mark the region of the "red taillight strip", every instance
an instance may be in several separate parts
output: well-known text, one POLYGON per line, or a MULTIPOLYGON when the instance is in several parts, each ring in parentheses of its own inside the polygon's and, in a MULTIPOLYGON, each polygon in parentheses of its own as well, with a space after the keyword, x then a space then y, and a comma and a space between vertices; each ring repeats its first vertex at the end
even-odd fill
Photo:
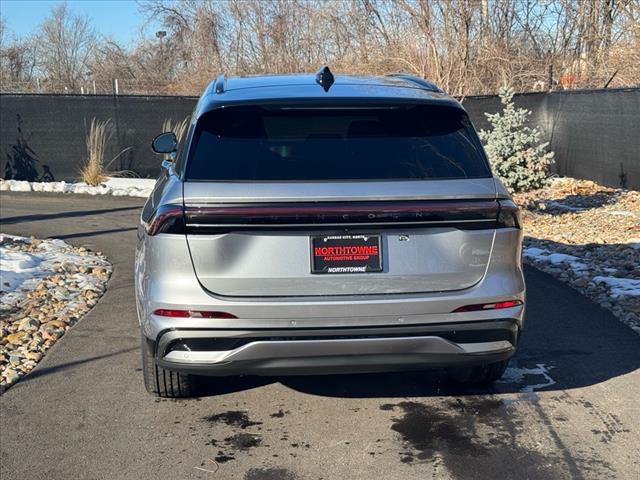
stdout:
POLYGON ((520 300, 509 300, 507 301, 495 302, 491 303, 481 304, 468 305, 457 308, 452 313, 490 310, 499 309, 509 308, 519 306, 524 303, 520 300))
POLYGON ((494 200, 452 200, 448 201, 397 201, 375 202, 330 202, 267 204, 244 204, 186 205, 185 214, 187 226, 260 225, 299 224, 362 224, 383 223, 417 223, 432 222, 481 221, 490 222, 496 220, 500 205, 494 200))
POLYGON ((184 214, 183 207, 179 205, 167 204, 159 207, 148 222, 144 224, 145 231, 150 235, 155 235, 159 233, 179 233, 184 230, 184 214))
POLYGON ((231 313, 219 311, 194 311, 188 310, 166 309, 158 309, 153 312, 154 315, 177 318, 211 318, 232 319, 236 319, 237 317, 231 313))

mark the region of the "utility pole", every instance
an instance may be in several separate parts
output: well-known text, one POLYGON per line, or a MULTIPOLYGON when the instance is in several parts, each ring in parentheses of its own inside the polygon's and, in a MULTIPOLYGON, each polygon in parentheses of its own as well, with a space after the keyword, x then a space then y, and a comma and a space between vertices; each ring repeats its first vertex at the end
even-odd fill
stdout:
POLYGON ((167 33, 166 31, 162 30, 161 31, 157 31, 155 34, 159 41, 160 64, 160 71, 161 69, 163 75, 165 74, 164 70, 165 64, 164 58, 163 43, 163 38, 166 37, 167 33))

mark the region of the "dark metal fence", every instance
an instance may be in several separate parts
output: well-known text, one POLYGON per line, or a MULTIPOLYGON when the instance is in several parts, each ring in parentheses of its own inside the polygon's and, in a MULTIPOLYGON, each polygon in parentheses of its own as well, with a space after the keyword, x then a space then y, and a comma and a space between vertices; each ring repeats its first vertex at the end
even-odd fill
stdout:
MULTIPOLYGON (((106 153, 107 160, 117 157, 110 166, 109 170, 132 171, 143 177, 154 177, 158 173, 160 158, 151 153, 149 145, 153 137, 160 131, 165 120, 179 121, 190 115, 198 99, 191 97, 8 94, 1 94, 0 99, 0 175, 5 178, 77 180, 79 168, 86 157, 85 139, 92 119, 110 120, 111 134, 106 153)), ((640 189, 640 89, 604 90, 551 92, 515 95, 516 104, 532 110, 531 123, 540 127, 556 156, 556 172, 561 175, 594 180, 607 185, 640 189)), ((484 112, 494 113, 501 108, 497 96, 466 97, 463 102, 477 128, 488 128, 484 112)))
MULTIPOLYGON (((640 88, 628 89, 607 89, 521 94, 514 97, 515 103, 532 111, 531 124, 539 126, 543 133, 543 140, 550 142, 550 149, 555 152, 555 172, 560 175, 592 180, 610 186, 640 189, 640 88)), ((500 101, 496 96, 468 97, 463 103, 478 129, 489 127, 483 112, 494 113, 500 110, 500 101)))
POLYGON ((0 150, 3 158, 0 173, 3 177, 38 179, 45 173, 44 165, 56 180, 74 181, 78 179, 79 170, 87 155, 86 136, 93 118, 100 120, 110 120, 110 138, 107 144, 106 163, 117 156, 116 160, 108 167, 111 171, 132 171, 142 177, 155 177, 158 173, 161 159, 150 151, 150 141, 161 131, 164 120, 180 121, 191 114, 197 99, 190 97, 163 97, 79 95, 30 95, 0 95, 0 150))

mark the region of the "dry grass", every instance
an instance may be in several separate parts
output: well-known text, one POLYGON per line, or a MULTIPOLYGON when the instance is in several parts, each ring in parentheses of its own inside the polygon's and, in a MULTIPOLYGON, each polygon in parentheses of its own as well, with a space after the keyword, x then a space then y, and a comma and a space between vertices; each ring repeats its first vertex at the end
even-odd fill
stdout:
POLYGON ((176 121, 174 124, 171 118, 167 119, 163 122, 162 131, 165 132, 173 132, 176 136, 178 143, 180 142, 186 131, 189 121, 189 117, 185 117, 181 122, 176 121))
POLYGON ((86 138, 87 153, 88 157, 80 172, 81 180, 89 185, 96 186, 100 184, 106 180, 107 174, 104 159, 106 144, 111 135, 109 130, 110 120, 102 121, 98 121, 93 117, 89 132, 86 138))

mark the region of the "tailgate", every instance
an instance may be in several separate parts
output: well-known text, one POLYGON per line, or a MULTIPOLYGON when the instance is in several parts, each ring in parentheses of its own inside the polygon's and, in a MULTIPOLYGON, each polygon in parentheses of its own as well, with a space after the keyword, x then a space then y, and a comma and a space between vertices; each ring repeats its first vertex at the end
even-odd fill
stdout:
POLYGON ((195 271, 202 286, 209 291, 224 296, 310 296, 419 293, 458 290, 470 287, 483 278, 491 253, 498 207, 493 179, 385 182, 376 186, 376 182, 297 183, 264 183, 251 185, 248 192, 246 184, 185 182, 185 209, 188 242, 195 271), (365 272, 313 274, 313 237, 376 237, 381 263, 380 268, 365 272), (372 197, 372 190, 380 193, 372 197))

